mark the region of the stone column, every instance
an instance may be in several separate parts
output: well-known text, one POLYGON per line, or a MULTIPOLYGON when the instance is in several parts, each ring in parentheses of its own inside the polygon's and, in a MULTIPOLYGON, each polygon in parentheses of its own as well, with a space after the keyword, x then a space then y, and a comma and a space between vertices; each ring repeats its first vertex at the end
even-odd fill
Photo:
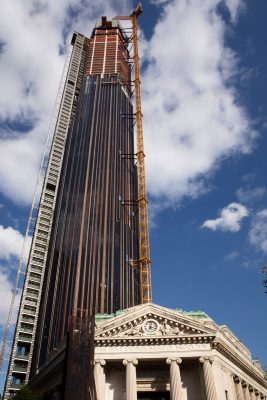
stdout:
POLYGON ((94 367, 94 377, 95 381, 96 391, 97 400, 104 400, 105 398, 105 375, 104 368, 103 368, 106 363, 105 360, 95 360, 94 367))
POLYGON ((215 400, 219 399, 217 397, 215 383, 212 368, 212 358, 208 357, 202 357, 198 360, 203 364, 203 371, 207 400, 215 400))
POLYGON ((182 361, 182 359, 180 358, 167 358, 166 363, 170 365, 170 399, 173 400, 181 400, 182 398, 182 386, 181 382, 180 369, 179 365, 182 361))
POLYGON ((136 367, 138 363, 138 360, 134 359, 132 360, 123 360, 123 363, 126 367, 126 400, 137 400, 137 392, 136 373, 136 367))
POLYGON ((251 399, 252 400, 256 400, 255 392, 253 387, 250 386, 249 388, 251 399))
POLYGON ((248 384, 244 381, 241 382, 242 385, 244 397, 245 400, 251 400, 249 389, 248 384))
POLYGON ((235 376, 234 377, 235 388, 236 390, 237 400, 244 400, 244 396, 241 383, 241 379, 239 377, 235 376))

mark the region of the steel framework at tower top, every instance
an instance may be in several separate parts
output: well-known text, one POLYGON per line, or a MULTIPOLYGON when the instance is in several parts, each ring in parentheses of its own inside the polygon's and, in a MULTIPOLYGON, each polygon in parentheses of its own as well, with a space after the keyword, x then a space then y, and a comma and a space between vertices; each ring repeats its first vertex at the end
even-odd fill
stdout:
POLYGON ((147 196, 146 184, 145 165, 144 140, 143 127, 143 119, 141 97, 140 61, 138 47, 138 18, 142 12, 142 5, 140 2, 130 16, 117 16, 112 19, 117 20, 130 20, 132 24, 133 62, 134 60, 134 76, 135 112, 136 129, 137 163, 138 189, 138 199, 137 199, 139 223, 139 257, 138 264, 140 268, 141 303, 152 302, 151 266, 149 238, 147 196))

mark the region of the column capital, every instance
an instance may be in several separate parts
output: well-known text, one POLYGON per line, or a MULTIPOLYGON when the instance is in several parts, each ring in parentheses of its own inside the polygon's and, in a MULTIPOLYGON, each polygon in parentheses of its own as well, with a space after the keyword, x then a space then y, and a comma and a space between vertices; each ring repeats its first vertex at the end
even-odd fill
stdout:
POLYGON ((94 365, 99 364, 102 366, 106 365, 106 361, 103 359, 97 359, 94 361, 94 365))
POLYGON ((182 363, 182 359, 179 357, 175 358, 170 358, 166 359, 166 363, 170 365, 173 361, 174 362, 178 364, 181 364, 182 363))
POLYGON ((136 359, 124 359, 123 361, 123 365, 127 366, 125 365, 132 363, 132 365, 137 366, 138 364, 138 360, 136 359))
POLYGON ((138 364, 138 360, 136 359, 124 359, 122 364, 126 366, 125 370, 126 374, 126 400, 137 400, 137 393, 136 372, 136 365, 138 364))
POLYGON ((104 399, 105 395, 105 381, 106 383, 104 365, 106 364, 105 360, 101 359, 96 359, 94 362, 94 376, 96 392, 96 396, 97 400, 99 400, 104 399))
POLYGON ((199 358, 199 362, 203 364, 203 368, 202 366, 206 393, 206 399, 209 400, 218 400, 216 389, 215 380, 214 378, 212 365, 213 359, 212 357, 204 356, 199 358))
POLYGON ((171 400, 181 400, 182 396, 182 385, 181 380, 180 369, 179 365, 182 361, 183 360, 179 357, 168 357, 170 358, 166 359, 166 363, 169 364, 170 368, 170 396, 171 400))
POLYGON ((248 386, 247 382, 243 380, 241 380, 241 384, 243 388, 247 388, 248 386))
POLYGON ((205 360, 207 362, 213 363, 214 362, 214 358, 210 356, 211 357, 205 356, 199 358, 199 362, 204 364, 205 360))
POLYGON ((241 382, 241 378, 236 375, 233 375, 233 379, 236 384, 242 383, 241 382))

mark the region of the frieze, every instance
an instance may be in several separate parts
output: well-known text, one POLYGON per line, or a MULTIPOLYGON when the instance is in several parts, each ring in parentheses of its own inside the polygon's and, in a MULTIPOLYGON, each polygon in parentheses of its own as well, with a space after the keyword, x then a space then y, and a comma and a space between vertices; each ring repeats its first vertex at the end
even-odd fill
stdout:
POLYGON ((97 353, 122 353, 143 352, 159 351, 163 352, 166 351, 189 350, 210 350, 210 345, 208 344, 177 344, 175 345, 168 345, 142 346, 123 346, 97 347, 97 353))

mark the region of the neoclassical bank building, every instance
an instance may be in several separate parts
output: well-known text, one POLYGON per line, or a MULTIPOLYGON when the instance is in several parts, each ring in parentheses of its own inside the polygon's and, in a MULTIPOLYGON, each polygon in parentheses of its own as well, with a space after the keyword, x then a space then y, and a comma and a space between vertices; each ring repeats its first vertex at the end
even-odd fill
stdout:
POLYGON ((98 400, 252 400, 267 399, 267 377, 257 360, 253 360, 249 351, 226 325, 219 326, 203 312, 185 312, 181 310, 173 310, 149 303, 130 308, 114 315, 109 315, 98 317, 95 339, 95 362, 94 371, 98 400))
MULTIPOLYGON (((258 400, 267 399, 267 375, 261 367, 258 361, 251 358, 251 354, 247 348, 226 325, 218 326, 205 312, 186 312, 180 309, 170 309, 150 303, 146 303, 120 311, 111 315, 104 314, 96 316, 96 324, 94 340, 94 361, 89 368, 93 368, 97 400, 258 400)), ((32 381, 31 386, 38 390, 44 390, 50 393, 53 399, 62 400, 61 391, 63 376, 63 370, 65 346, 55 352, 50 361, 39 372, 32 381)))

